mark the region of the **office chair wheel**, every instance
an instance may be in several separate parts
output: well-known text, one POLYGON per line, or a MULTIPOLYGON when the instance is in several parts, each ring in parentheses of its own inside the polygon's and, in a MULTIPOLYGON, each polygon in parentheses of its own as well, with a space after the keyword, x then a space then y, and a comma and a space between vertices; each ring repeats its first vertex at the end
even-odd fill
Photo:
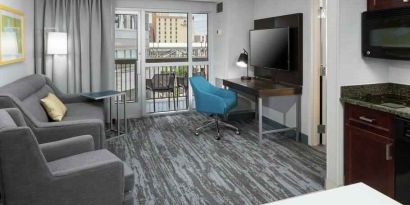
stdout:
POLYGON ((195 132, 195 134, 194 132, 195 136, 199 136, 199 132, 195 132))
POLYGON ((239 130, 235 132, 237 134, 235 135, 240 135, 241 134, 239 130))
POLYGON ((221 140, 221 135, 219 133, 215 136, 215 140, 221 140))

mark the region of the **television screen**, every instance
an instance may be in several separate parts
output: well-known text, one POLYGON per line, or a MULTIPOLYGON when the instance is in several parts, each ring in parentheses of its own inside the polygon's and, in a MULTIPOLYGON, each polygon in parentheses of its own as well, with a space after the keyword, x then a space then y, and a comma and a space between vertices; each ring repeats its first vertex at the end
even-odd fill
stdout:
POLYGON ((274 28, 276 29, 258 30, 254 30, 250 32, 251 49, 250 52, 250 65, 257 67, 271 69, 290 70, 290 58, 289 35, 289 28, 274 28))

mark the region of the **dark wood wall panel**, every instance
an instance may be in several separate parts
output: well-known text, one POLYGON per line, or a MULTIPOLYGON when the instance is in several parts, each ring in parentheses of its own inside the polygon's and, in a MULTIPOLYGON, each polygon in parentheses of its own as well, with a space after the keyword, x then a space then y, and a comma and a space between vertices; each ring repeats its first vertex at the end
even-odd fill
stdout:
POLYGON ((254 29, 258 30, 289 27, 290 29, 290 37, 291 41, 290 50, 290 64, 291 70, 289 71, 275 70, 255 67, 255 76, 265 78, 269 78, 277 82, 281 82, 298 85, 303 85, 303 13, 294 14, 263 19, 259 19, 254 21, 254 29))

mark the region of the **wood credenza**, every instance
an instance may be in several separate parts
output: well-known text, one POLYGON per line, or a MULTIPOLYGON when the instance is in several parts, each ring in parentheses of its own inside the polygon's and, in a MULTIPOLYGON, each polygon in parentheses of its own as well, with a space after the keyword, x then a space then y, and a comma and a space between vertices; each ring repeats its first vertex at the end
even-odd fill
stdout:
POLYGON ((394 115, 346 103, 345 106, 345 118, 344 125, 345 129, 344 142, 344 162, 345 184, 352 184, 362 182, 393 198, 394 198, 395 178, 394 139, 394 115))

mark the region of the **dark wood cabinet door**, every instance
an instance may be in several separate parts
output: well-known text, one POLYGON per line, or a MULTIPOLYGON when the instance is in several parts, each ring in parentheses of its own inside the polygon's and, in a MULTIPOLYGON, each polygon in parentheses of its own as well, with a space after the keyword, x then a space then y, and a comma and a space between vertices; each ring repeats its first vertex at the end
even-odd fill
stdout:
POLYGON ((378 135, 360 128, 346 124, 345 127, 345 169, 345 183, 350 184, 362 182, 391 197, 394 197, 394 160, 392 155, 393 153, 393 139, 378 135))
POLYGON ((410 7, 410 1, 406 0, 368 0, 368 9, 369 11, 385 9, 397 8, 406 7, 410 7))

